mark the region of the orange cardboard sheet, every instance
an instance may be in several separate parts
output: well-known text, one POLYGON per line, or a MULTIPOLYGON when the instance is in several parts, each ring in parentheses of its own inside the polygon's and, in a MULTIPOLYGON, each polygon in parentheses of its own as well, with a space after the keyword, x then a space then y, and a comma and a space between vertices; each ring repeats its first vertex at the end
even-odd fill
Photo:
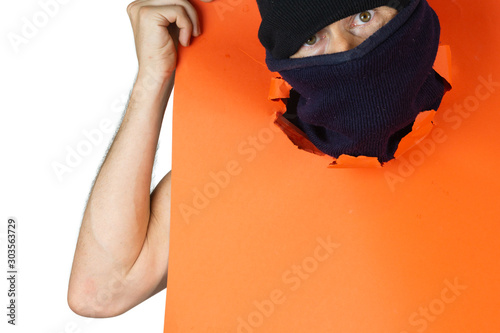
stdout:
POLYGON ((169 271, 164 332, 255 333, 299 332, 390 333, 437 332, 441 333, 500 332, 500 245, 499 145, 500 101, 500 34, 493 13, 500 9, 499 1, 429 1, 440 17, 442 28, 442 44, 450 46, 452 53, 453 90, 447 93, 433 121, 435 125, 428 137, 382 168, 326 169, 324 157, 298 149, 273 122, 282 105, 267 99, 272 75, 265 66, 264 51, 256 38, 260 18, 254 0, 217 0, 211 3, 194 2, 202 16, 204 34, 180 52, 174 100, 172 192, 169 271))

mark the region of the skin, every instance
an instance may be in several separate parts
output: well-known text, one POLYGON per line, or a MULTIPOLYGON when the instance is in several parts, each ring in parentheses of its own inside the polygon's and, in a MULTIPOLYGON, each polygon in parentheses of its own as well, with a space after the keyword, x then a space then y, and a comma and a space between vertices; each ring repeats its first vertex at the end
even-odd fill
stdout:
POLYGON ((383 6, 348 17, 333 23, 318 32, 313 36, 293 55, 289 58, 301 58, 343 52, 350 50, 358 46, 397 15, 397 10, 387 6, 383 6))
MULTIPOLYGON (((112 317, 122 314, 167 287, 169 247, 171 172, 167 173, 150 194, 151 175, 163 117, 174 83, 177 60, 177 43, 188 47, 191 39, 202 34, 197 13, 188 0, 135 0, 127 8, 134 35, 139 69, 122 122, 95 180, 84 213, 73 261, 67 295, 68 305, 76 314, 87 317, 112 317)), ((317 34, 329 45, 320 52, 340 52, 360 44, 368 36, 369 30, 361 34, 361 28, 346 30, 345 26, 339 25, 342 20, 327 27, 317 34)), ((316 47, 309 47, 299 50, 299 56, 312 56, 316 47)), ((199 0, 206 3, 213 0, 199 0)))
POLYGON ((165 288, 167 284, 170 220, 171 171, 165 176, 150 194, 151 175, 163 117, 173 86, 177 61, 177 43, 187 47, 192 37, 200 36, 201 32, 198 16, 193 6, 186 0, 137 0, 128 5, 127 10, 132 26, 139 65, 138 73, 123 120, 96 178, 85 209, 74 257, 68 289, 68 305, 77 314, 87 317, 112 317, 122 314, 165 288))

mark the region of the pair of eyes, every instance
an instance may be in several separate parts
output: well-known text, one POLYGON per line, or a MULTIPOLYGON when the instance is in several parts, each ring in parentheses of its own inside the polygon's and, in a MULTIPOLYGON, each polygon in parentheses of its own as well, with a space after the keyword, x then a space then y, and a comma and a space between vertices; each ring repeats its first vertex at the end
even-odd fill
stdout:
MULTIPOLYGON (((351 17, 350 17, 348 29, 354 29, 362 26, 372 21, 372 20, 375 15, 375 11, 373 10, 367 10, 351 17)), ((309 38, 304 45, 307 46, 312 46, 316 44, 321 38, 318 33, 309 38)))

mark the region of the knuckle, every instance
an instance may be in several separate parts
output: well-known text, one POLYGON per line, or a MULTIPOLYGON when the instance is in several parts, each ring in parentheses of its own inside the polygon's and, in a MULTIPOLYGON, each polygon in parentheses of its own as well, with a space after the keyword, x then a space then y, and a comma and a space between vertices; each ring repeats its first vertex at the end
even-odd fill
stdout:
POLYGON ((181 13, 182 14, 187 16, 188 14, 187 8, 184 6, 178 6, 180 7, 179 9, 181 13))
POLYGON ((151 14, 151 13, 154 9, 153 7, 149 6, 141 6, 137 11, 138 15, 141 17, 143 17, 151 14))
POLYGON ((173 8, 172 9, 176 14, 179 17, 187 16, 187 11, 184 6, 180 5, 175 5, 171 7, 173 8))
POLYGON ((130 3, 129 4, 126 9, 127 12, 129 16, 131 16, 133 11, 133 9, 137 3, 137 1, 134 1, 130 3))

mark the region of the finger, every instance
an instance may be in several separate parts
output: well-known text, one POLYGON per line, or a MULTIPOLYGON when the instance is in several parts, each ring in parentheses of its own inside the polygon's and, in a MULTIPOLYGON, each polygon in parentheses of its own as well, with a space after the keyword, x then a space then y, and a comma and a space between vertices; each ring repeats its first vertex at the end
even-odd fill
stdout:
POLYGON ((179 43, 184 46, 189 46, 190 40, 193 30, 193 24, 191 20, 187 14, 185 8, 181 6, 177 6, 172 6, 158 7, 159 11, 157 12, 164 17, 169 22, 164 26, 168 26, 170 24, 175 24, 179 29, 179 43))
POLYGON ((201 34, 199 19, 197 12, 193 5, 189 1, 185 0, 136 0, 139 6, 157 6, 161 7, 166 6, 180 6, 184 8, 188 16, 193 24, 193 36, 197 36, 201 34))

